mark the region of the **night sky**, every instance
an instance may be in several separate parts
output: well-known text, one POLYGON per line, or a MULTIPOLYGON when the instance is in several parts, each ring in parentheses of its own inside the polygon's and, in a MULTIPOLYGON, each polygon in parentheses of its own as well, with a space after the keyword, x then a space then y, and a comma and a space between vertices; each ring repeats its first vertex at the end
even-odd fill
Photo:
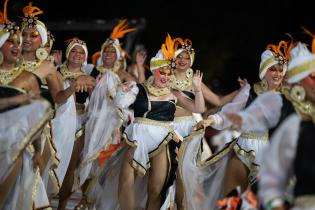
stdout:
MULTIPOLYGON (((154 55, 160 47, 168 32, 173 37, 191 38, 196 54, 196 58, 193 68, 204 72, 204 82, 216 92, 225 93, 239 87, 236 81, 238 76, 248 79, 251 84, 258 80, 258 71, 261 53, 265 50, 266 45, 270 43, 276 44, 282 39, 289 40, 285 33, 290 33, 296 40, 300 40, 310 44, 312 38, 302 33, 301 26, 304 26, 315 33, 315 7, 308 1, 271 1, 253 1, 249 5, 247 1, 222 1, 192 0, 188 2, 165 0, 161 1, 139 0, 130 1, 104 0, 89 0, 84 4, 71 0, 34 0, 33 4, 46 12, 40 17, 56 37, 55 49, 64 49, 64 40, 76 36, 86 41, 91 55, 99 49, 101 45, 109 35, 112 27, 100 31, 92 26, 84 30, 67 30, 66 22, 85 23, 98 22, 106 22, 110 25, 114 25, 118 19, 125 18, 129 20, 138 21, 142 20, 146 27, 138 32, 136 42, 144 44, 148 51, 150 57, 154 55), (206 7, 205 3, 212 5, 206 7), (105 6, 101 6, 100 1, 105 6), (57 25, 63 24, 63 27, 57 25)), ((22 0, 17 2, 9 1, 9 17, 14 20, 15 16, 22 16, 22 9, 29 1, 22 0)))

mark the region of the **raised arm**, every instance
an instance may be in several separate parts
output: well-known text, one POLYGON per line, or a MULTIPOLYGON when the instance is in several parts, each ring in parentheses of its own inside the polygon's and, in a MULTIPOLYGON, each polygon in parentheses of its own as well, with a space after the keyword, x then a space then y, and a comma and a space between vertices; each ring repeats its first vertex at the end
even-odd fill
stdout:
POLYGON ((202 82, 202 78, 203 74, 198 70, 197 70, 193 77, 193 86, 195 94, 195 99, 194 101, 186 97, 180 92, 179 91, 175 91, 173 92, 176 96, 178 100, 178 104, 189 111, 199 113, 203 113, 205 110, 205 103, 203 95, 201 89, 202 82))
POLYGON ((229 102, 231 102, 234 98, 242 89, 247 83, 247 80, 245 79, 243 80, 239 79, 240 87, 241 85, 240 89, 234 91, 224 96, 219 96, 209 89, 206 85, 202 83, 202 91, 204 95, 205 100, 209 103, 215 106, 222 106, 229 102))

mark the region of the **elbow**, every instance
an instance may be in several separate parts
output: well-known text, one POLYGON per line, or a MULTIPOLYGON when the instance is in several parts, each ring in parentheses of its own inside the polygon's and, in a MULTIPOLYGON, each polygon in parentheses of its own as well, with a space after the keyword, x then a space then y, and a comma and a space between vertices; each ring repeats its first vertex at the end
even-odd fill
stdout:
POLYGON ((206 110, 204 105, 203 107, 199 107, 195 108, 194 112, 197 113, 204 113, 206 110))

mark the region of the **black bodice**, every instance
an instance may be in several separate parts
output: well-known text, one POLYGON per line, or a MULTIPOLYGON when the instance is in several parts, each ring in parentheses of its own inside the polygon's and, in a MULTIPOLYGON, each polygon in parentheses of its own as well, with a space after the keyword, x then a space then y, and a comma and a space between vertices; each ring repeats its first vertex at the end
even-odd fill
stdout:
MULTIPOLYGON (((0 86, 0 97, 1 99, 15 96, 22 94, 23 94, 23 92, 19 90, 14 88, 15 87, 5 86, 0 86)), ((15 105, 17 106, 12 106, 4 108, 5 109, 0 109, 0 113, 16 108, 20 106, 21 105, 15 105)))
POLYGON ((142 117, 154 120, 161 121, 173 121, 174 119, 174 114, 176 110, 175 100, 163 101, 149 101, 148 95, 146 90, 144 86, 140 84, 137 84, 137 85, 139 89, 139 93, 138 93, 135 101, 131 106, 132 109, 134 109, 134 116, 137 117, 142 117))
POLYGON ((195 96, 193 92, 187 91, 182 91, 183 93, 191 99, 194 100, 195 98, 195 96))

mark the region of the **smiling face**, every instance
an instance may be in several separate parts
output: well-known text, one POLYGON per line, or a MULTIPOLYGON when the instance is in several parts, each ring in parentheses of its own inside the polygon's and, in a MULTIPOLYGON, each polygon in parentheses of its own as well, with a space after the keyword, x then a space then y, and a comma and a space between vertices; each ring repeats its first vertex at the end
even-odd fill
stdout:
POLYGON ((269 89, 272 90, 276 89, 281 85, 284 75, 283 66, 279 64, 278 64, 271 66, 267 71, 265 77, 263 78, 267 81, 269 89))
POLYGON ((1 48, 1 52, 3 53, 4 61, 4 62, 11 63, 16 63, 20 55, 21 50, 20 43, 20 38, 18 34, 13 34, 9 36, 9 37, 5 42, 1 48))
POLYGON ((28 52, 34 52, 40 47, 42 42, 40 34, 35 28, 30 28, 26 27, 23 31, 22 36, 23 41, 22 44, 22 50, 28 52))
POLYGON ((191 60, 190 55, 186 50, 183 50, 176 58, 175 63, 176 61, 176 70, 182 71, 186 71, 189 67, 190 69, 191 64, 191 60))
POLYGON ((113 67, 115 62, 117 58, 116 50, 114 46, 113 45, 109 45, 104 48, 102 59, 103 61, 103 66, 106 68, 111 68, 113 67))
POLYGON ((69 53, 68 59, 69 63, 81 65, 84 63, 86 56, 86 54, 84 50, 81 46, 76 45, 76 46, 73 47, 69 53))
POLYGON ((154 72, 154 86, 160 88, 168 87, 170 85, 169 81, 170 81, 172 74, 172 70, 171 72, 170 66, 165 66, 158 69, 154 72))
POLYGON ((311 75, 307 77, 300 81, 300 85, 304 88, 306 93, 306 97, 309 101, 315 105, 315 75, 311 75))

